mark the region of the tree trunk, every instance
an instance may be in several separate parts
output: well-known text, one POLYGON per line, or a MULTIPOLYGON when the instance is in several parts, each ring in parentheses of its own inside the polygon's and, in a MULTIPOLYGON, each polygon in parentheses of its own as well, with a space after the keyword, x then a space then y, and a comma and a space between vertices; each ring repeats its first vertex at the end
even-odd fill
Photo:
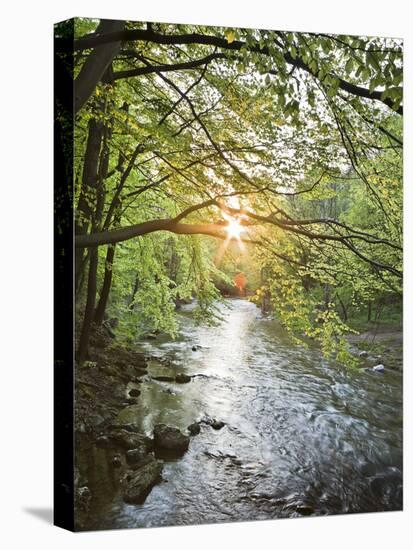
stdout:
POLYGON ((338 294, 337 297, 339 301, 342 311, 343 316, 343 320, 346 322, 348 319, 347 309, 344 303, 338 294))
MULTIPOLYGON (((92 210, 91 205, 95 204, 96 199, 95 195, 99 169, 99 160, 104 130, 103 123, 92 118, 89 122, 88 129, 88 134, 83 171, 82 178, 82 182, 77 209, 77 218, 75 224, 75 235, 86 235, 92 218, 92 210)), ((81 278, 86 265, 83 248, 76 248, 75 255, 75 288, 78 293, 81 278)))
POLYGON ((331 298, 331 293, 330 295, 331 288, 329 284, 327 282, 324 286, 324 305, 326 310, 328 309, 331 298))
POLYGON ((77 358, 80 363, 87 359, 89 343, 95 306, 96 295, 97 277, 98 255, 98 248, 96 247, 90 250, 89 271, 88 275, 87 296, 86 304, 78 350, 77 358))
MULTIPOLYGON (((97 161, 97 172, 94 187, 93 202, 89 201, 87 208, 91 210, 90 204, 95 205, 94 211, 91 211, 91 229, 92 233, 99 229, 101 222, 105 196, 105 187, 104 183, 108 172, 110 147, 109 146, 112 133, 111 126, 102 125, 102 133, 101 138, 102 144, 99 148, 99 153, 97 161)), ((93 247, 90 252, 89 267, 86 304, 79 344, 78 357, 79 362, 83 361, 87 358, 91 331, 95 313, 97 282, 98 252, 98 247, 93 247)))
MULTIPOLYGON (((74 105, 75 113, 77 113, 87 101, 92 94, 96 86, 110 66, 114 57, 119 51, 121 43, 119 40, 96 48, 90 53, 79 73, 75 81, 75 92, 74 105)), ((125 25, 125 21, 115 20, 101 20, 96 32, 97 36, 123 30, 125 25)))
POLYGON ((112 282, 113 266, 113 262, 115 254, 115 249, 116 245, 109 245, 107 251, 106 257, 104 278, 101 291, 100 296, 99 302, 95 312, 94 321, 99 327, 103 322, 111 287, 112 282))
POLYGON ((135 299, 136 295, 139 285, 139 277, 137 273, 135 280, 134 285, 134 286, 131 298, 129 302, 128 308, 131 310, 133 310, 135 303, 135 299))

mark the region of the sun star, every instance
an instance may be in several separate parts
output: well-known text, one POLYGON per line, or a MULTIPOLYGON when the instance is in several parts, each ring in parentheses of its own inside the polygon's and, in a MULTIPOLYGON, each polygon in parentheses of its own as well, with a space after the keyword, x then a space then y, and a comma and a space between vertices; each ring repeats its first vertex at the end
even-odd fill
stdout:
POLYGON ((232 219, 229 219, 227 224, 225 228, 229 237, 231 238, 235 238, 240 239, 240 236, 244 229, 236 219, 230 218, 232 219))
POLYGON ((240 238, 241 234, 244 230, 244 228, 241 224, 238 217, 233 217, 226 213, 227 212, 222 212, 222 215, 226 222, 227 222, 225 226, 225 230, 227 234, 227 239, 230 240, 234 238, 241 242, 240 238))

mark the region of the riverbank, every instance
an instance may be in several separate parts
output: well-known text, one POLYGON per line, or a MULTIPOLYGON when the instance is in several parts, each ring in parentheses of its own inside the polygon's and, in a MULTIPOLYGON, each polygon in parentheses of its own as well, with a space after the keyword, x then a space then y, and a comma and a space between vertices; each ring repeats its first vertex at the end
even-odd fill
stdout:
POLYGON ((367 330, 361 330, 359 334, 351 334, 346 337, 350 344, 352 353, 356 356, 360 358, 361 362, 360 366, 363 368, 371 368, 381 363, 386 369, 402 371, 403 367, 403 330, 402 326, 386 325, 369 326, 367 330))
MULTIPOLYGON (((78 530, 88 529, 93 521, 90 517, 90 502, 99 497, 91 491, 90 485, 94 483, 90 478, 93 474, 81 458, 91 453, 96 453, 99 448, 104 454, 103 465, 112 467, 112 481, 118 490, 121 490, 124 501, 133 504, 142 503, 154 485, 162 480, 163 461, 158 458, 164 453, 177 457, 187 450, 190 437, 171 427, 160 425, 155 428, 152 437, 145 434, 136 424, 119 421, 119 415, 129 407, 139 404, 140 389, 143 379, 148 377, 148 365, 152 358, 142 353, 120 347, 114 342, 104 329, 100 329, 93 337, 90 354, 91 360, 80 366, 76 365, 76 390, 75 423, 76 445, 75 490, 75 505, 78 530)), ((187 382, 178 376, 175 383, 187 382)))
MULTIPOLYGON (((203 424, 219 431, 226 423, 207 416, 190 423, 184 431, 162 423, 154 425, 149 435, 137 422, 128 421, 128 413, 141 409, 140 398, 142 385, 165 383, 182 386, 191 382, 192 376, 171 369, 170 361, 166 358, 126 349, 117 345, 103 328, 93 335, 89 361, 76 368, 75 433, 76 437, 75 501, 78 530, 94 528, 90 504, 92 499, 99 499, 99 495, 93 493, 89 485, 96 485, 87 464, 84 459, 92 454, 103 454, 102 464, 112 470, 110 476, 114 487, 120 492, 125 503, 137 505, 143 503, 154 485, 163 481, 162 474, 164 460, 177 460, 188 450, 190 438, 199 434, 203 424)), ((198 347, 189 343, 192 351, 197 351, 198 347)), ((174 394, 169 387, 164 392, 174 394)))

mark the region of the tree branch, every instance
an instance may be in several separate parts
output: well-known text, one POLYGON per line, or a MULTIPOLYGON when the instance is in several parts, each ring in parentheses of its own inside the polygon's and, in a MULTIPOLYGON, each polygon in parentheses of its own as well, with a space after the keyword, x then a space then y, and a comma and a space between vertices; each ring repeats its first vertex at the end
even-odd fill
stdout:
MULTIPOLYGON (((229 43, 225 38, 209 35, 205 35, 197 33, 193 33, 177 35, 173 34, 167 35, 143 29, 135 29, 107 33, 98 35, 94 34, 83 37, 74 41, 74 50, 82 50, 117 41, 130 41, 139 40, 153 43, 174 45, 183 44, 199 44, 215 46, 226 50, 235 51, 239 51, 242 47, 247 47, 250 51, 270 56, 270 52, 267 47, 253 46, 249 46, 243 41, 235 40, 229 43)), ((341 78, 336 75, 332 75, 339 80, 339 87, 352 95, 382 102, 393 109, 394 103, 390 98, 382 99, 380 91, 369 91, 369 89, 356 85, 341 78)), ((284 58, 289 65, 302 69, 317 78, 317 76, 303 60, 299 57, 294 59, 289 52, 283 52, 284 58)), ((403 108, 401 105, 395 112, 401 115, 403 114, 403 108)))
POLYGON ((149 74, 154 73, 175 71, 192 69, 208 64, 212 61, 218 59, 226 59, 226 55, 222 53, 214 53, 200 59, 174 64, 163 64, 151 66, 140 67, 133 69, 115 72, 112 78, 115 80, 149 74))

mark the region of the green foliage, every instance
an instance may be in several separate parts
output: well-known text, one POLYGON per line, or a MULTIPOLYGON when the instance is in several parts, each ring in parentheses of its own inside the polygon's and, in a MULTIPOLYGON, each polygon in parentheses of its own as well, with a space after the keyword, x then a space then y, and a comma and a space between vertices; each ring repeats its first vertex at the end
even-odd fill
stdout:
MULTIPOLYGON (((197 299, 195 317, 201 322, 219 322, 216 307, 219 281, 230 286, 237 271, 246 272, 250 290, 257 290, 255 302, 268 295, 280 320, 294 339, 314 338, 326 354, 347 365, 353 364, 344 335, 351 330, 351 320, 372 303, 400 302, 402 261, 402 123, 397 113, 402 104, 402 41, 395 39, 162 24, 153 25, 155 33, 201 35, 222 40, 222 48, 199 42, 162 45, 150 40, 126 41, 112 63, 113 82, 99 84, 77 117, 75 131, 75 188, 78 205, 75 221, 87 232, 106 231, 160 219, 172 219, 189 207, 217 197, 224 207, 244 212, 248 222, 242 239, 255 241, 242 253, 231 245, 221 254, 222 243, 207 237, 158 232, 117 244, 108 312, 120 320, 118 334, 127 340, 156 329, 174 336, 177 331, 176 303, 197 299), (95 178, 84 169, 91 121, 105 128, 95 178), (160 72, 159 67, 199 60, 218 52, 220 57, 190 69, 160 72), (103 150, 109 157, 107 169, 103 170, 103 150), (142 71, 126 77, 124 71, 142 71)), ((222 212, 214 205, 191 212, 181 223, 224 224, 222 212)), ((74 32, 77 38, 95 32, 99 21, 77 18, 74 32)), ((98 289, 102 286, 105 268, 106 247, 99 247, 98 289)), ((80 71, 88 51, 76 56, 75 77, 80 71)), ((126 29, 144 29, 146 25, 127 21, 126 29)), ((85 303, 85 284, 78 301, 85 303)))

